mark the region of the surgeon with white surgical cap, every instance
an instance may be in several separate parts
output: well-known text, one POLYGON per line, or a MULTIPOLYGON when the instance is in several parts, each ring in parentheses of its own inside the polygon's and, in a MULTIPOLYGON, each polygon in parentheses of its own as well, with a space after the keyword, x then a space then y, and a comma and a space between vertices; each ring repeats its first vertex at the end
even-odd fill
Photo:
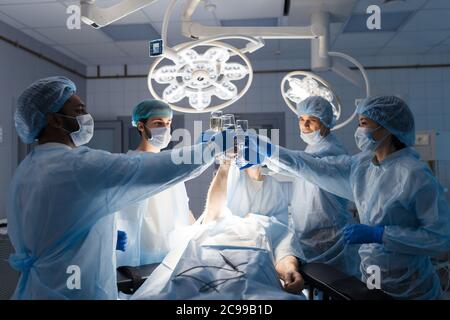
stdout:
MULTIPOLYGON (((196 163, 174 164, 169 151, 156 154, 143 152, 134 157, 81 147, 92 139, 94 128, 93 118, 87 113, 85 105, 76 94, 76 85, 66 77, 51 77, 36 81, 20 95, 14 118, 16 130, 23 143, 30 144, 37 140, 38 144, 21 163, 14 174, 9 195, 7 214, 9 235, 15 250, 9 260, 12 267, 21 273, 13 298, 18 299, 117 299, 115 260, 116 243, 112 241, 98 241, 99 237, 90 233, 93 226, 101 219, 133 204, 143 200, 176 184, 199 175, 214 161, 214 154, 229 146, 222 139, 233 140, 232 132, 225 131, 213 137, 211 141, 183 148, 178 151, 186 159, 202 159, 196 163)), ((103 239, 114 239, 115 229, 113 223, 105 223, 97 230, 103 239)))
POLYGON ((305 152, 288 150, 282 147, 260 148, 257 144, 258 136, 249 136, 249 154, 254 153, 272 169, 284 171, 305 179, 334 194, 354 201, 362 224, 351 225, 344 230, 344 236, 348 244, 362 244, 360 249, 362 281, 366 283, 377 273, 381 289, 397 299, 439 299, 442 294, 439 278, 431 261, 431 257, 450 251, 450 211, 441 186, 427 166, 420 161, 418 153, 412 149, 415 139, 414 117, 406 103, 396 96, 379 96, 366 99, 356 107, 359 115, 359 126, 355 133, 355 140, 362 152, 353 156, 346 155, 317 158, 305 152), (265 150, 273 150, 272 155, 265 150))
MULTIPOLYGON (((176 229, 193 223, 195 219, 189 209, 189 200, 184 183, 181 182, 149 198, 121 210, 117 215, 117 229, 126 233, 127 237, 127 245, 125 251, 117 251, 117 266, 136 266, 161 262, 170 249, 170 236, 176 229)), ((141 154, 142 152, 159 153, 168 146, 171 140, 171 126, 173 115, 172 110, 167 103, 159 100, 149 99, 140 102, 132 111, 132 123, 141 136, 141 140, 137 150, 130 150, 127 154, 132 156, 141 154)))
MULTIPOLYGON (((358 245, 346 245, 343 235, 343 231, 346 226, 354 223, 352 216, 347 210, 348 201, 345 199, 328 192, 302 178, 295 178, 293 185, 293 194, 291 202, 293 227, 303 253, 302 259, 307 262, 316 262, 328 264, 349 275, 359 275, 358 245)), ((299 118, 299 126, 301 139, 307 144, 305 152, 316 158, 331 156, 346 155, 347 151, 331 131, 335 123, 332 106, 325 98, 314 96, 304 100, 297 105, 297 114, 299 118)))

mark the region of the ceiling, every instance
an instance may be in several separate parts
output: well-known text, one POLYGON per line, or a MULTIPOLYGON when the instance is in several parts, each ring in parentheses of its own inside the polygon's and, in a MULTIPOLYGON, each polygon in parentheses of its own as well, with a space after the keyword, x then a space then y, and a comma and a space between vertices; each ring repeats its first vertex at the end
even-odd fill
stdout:
MULTIPOLYGON (((138 64, 151 62, 148 56, 148 41, 158 37, 161 31, 162 21, 169 0, 160 0, 114 23, 109 30, 96 30, 83 24, 81 30, 70 30, 65 26, 68 15, 65 11, 69 5, 78 4, 78 0, 0 0, 0 20, 86 65, 138 64), (146 29, 150 35, 145 39, 146 29)), ((352 16, 344 22, 331 23, 331 49, 345 52, 357 56, 425 54, 437 53, 450 54, 450 0, 399 0, 383 5, 384 0, 358 0, 352 10, 352 16), (358 29, 368 6, 374 4, 380 5, 382 9, 382 27, 384 20, 387 30, 369 32, 364 28, 358 29)), ((246 24, 259 26, 264 25, 270 26, 297 25, 298 16, 283 16, 284 0, 208 0, 217 6, 214 12, 207 11, 202 3, 192 16, 194 20, 209 26, 234 25, 246 24)), ((310 54, 310 40, 266 40, 266 46, 252 55, 252 59, 283 58, 308 58, 310 54)), ((168 41, 173 45, 187 40, 180 32, 180 19, 186 0, 179 0, 173 13, 169 27, 168 41)), ((120 0, 96 0, 100 6, 107 6, 120 2, 120 0)), ((298 7, 313 0, 292 0, 291 6, 298 7)), ((314 0, 326 2, 332 0, 314 0)))

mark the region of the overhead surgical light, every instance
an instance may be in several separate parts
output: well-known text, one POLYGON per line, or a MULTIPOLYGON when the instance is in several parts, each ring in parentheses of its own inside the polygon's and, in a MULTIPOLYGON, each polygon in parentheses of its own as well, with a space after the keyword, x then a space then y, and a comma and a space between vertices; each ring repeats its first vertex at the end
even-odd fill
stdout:
POLYGON ((250 36, 230 35, 212 37, 177 45, 172 48, 167 46, 167 31, 170 15, 177 0, 172 0, 165 13, 162 29, 163 54, 151 66, 148 77, 148 86, 151 93, 156 99, 163 99, 175 110, 190 113, 209 112, 222 109, 232 104, 242 97, 250 87, 253 77, 253 70, 250 62, 244 53, 255 51, 264 45, 263 41, 250 36), (220 41, 227 39, 242 39, 249 43, 246 47, 239 49, 220 41), (163 91, 161 96, 154 87, 153 81, 166 86, 163 91), (177 105, 175 104, 187 97, 190 108, 177 105), (247 78, 245 85, 241 89, 233 82, 247 78), (216 97, 224 102, 212 106, 212 97, 216 97), (164 59, 169 60, 171 64, 156 68, 164 59), (241 63, 228 61, 234 56, 239 57, 241 63), (200 54, 198 47, 207 47, 206 51, 200 54))
MULTIPOLYGON (((292 102, 296 104, 311 96, 320 96, 329 101, 333 108, 333 112, 336 117, 336 120, 340 120, 342 107, 339 99, 331 85, 321 77, 314 73, 302 71, 295 71, 288 74, 282 79, 280 88, 283 99, 290 109, 297 114, 296 107, 292 102), (289 83, 289 88, 285 85, 289 83)), ((359 69, 364 80, 366 97, 370 97, 370 85, 367 73, 361 64, 357 60, 346 54, 338 52, 328 52, 328 56, 344 59, 353 64, 359 69)), ((352 71, 334 60, 330 60, 331 70, 357 85, 360 85, 352 71)), ((336 130, 350 123, 356 115, 356 107, 355 110, 348 119, 334 126, 332 130, 336 130)))
POLYGON ((337 121, 341 115, 341 104, 338 98, 334 93, 335 92, 332 88, 331 85, 322 78, 315 74, 303 71, 295 71, 286 75, 281 82, 281 93, 285 102, 292 111, 296 114, 296 107, 293 103, 297 104, 311 96, 320 96, 329 101, 333 108, 333 112, 337 121), (286 85, 288 85, 288 89, 286 89, 286 85))
POLYGON ((191 113, 212 111, 224 108, 243 96, 250 86, 253 78, 253 71, 249 59, 237 49, 225 43, 215 42, 211 43, 185 44, 174 48, 179 57, 171 64, 156 69, 162 58, 158 59, 151 67, 148 78, 149 90, 156 99, 162 99, 153 87, 152 79, 160 84, 169 84, 163 91, 162 98, 170 104, 172 108, 178 111, 191 113), (244 78, 247 77, 247 83, 239 93, 238 87, 233 82, 244 78), (184 99, 188 97, 189 105, 193 108, 187 108, 174 105, 184 99), (216 106, 210 106, 213 95, 225 102, 216 106), (238 56, 243 60, 244 64, 228 61, 233 54, 238 56), (202 54, 198 53, 194 48, 207 45, 208 49, 202 54))

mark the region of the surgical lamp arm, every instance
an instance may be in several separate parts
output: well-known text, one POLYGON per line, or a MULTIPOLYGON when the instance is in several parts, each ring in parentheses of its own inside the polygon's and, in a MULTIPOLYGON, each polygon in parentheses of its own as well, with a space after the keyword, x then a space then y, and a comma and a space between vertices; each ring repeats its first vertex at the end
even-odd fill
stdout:
POLYGON ((95 28, 100 28, 110 24, 134 12, 151 4, 157 0, 124 0, 117 4, 107 8, 102 8, 97 6, 95 0, 80 0, 81 14, 81 20, 85 23, 95 28))
MULTIPOLYGON (((246 47, 240 50, 243 53, 250 53, 255 51, 264 46, 264 42, 260 39, 257 38, 250 35, 246 35, 234 34, 227 33, 225 34, 215 34, 209 37, 204 37, 195 41, 191 43, 191 45, 206 44, 215 41, 229 39, 241 39, 245 40, 249 42, 246 47)), ((167 37, 169 20, 173 10, 178 0, 171 0, 165 12, 162 27, 161 33, 161 37, 163 41, 163 55, 170 60, 175 61, 179 58, 175 50, 168 46, 167 37)), ((182 29, 185 25, 184 22, 186 18, 187 14, 186 13, 183 16, 183 24, 182 29)), ((196 7, 194 7, 190 14, 191 16, 196 7)), ((186 11, 190 10, 188 5, 186 11)), ((180 47, 179 50, 183 50, 180 47)))
POLYGON ((189 38, 200 39, 208 38, 226 34, 236 34, 253 37, 267 39, 312 39, 320 36, 323 34, 315 33, 315 29, 310 26, 302 27, 217 27, 205 26, 198 23, 192 22, 192 16, 196 8, 200 4, 201 0, 189 0, 182 18, 182 33, 189 38))

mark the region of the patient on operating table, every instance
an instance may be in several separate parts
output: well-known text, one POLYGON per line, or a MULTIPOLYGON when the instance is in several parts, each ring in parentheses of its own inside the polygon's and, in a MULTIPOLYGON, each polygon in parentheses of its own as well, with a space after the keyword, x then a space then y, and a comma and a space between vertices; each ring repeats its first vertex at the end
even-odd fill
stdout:
POLYGON ((221 165, 210 186, 206 202, 205 211, 195 224, 177 229, 172 235, 171 251, 160 265, 132 297, 132 299, 302 299, 303 280, 298 270, 298 262, 297 258, 299 250, 293 234, 286 225, 272 216, 261 215, 256 212, 250 212, 244 217, 235 216, 226 206, 227 196, 227 181, 230 164, 226 163, 221 165))

